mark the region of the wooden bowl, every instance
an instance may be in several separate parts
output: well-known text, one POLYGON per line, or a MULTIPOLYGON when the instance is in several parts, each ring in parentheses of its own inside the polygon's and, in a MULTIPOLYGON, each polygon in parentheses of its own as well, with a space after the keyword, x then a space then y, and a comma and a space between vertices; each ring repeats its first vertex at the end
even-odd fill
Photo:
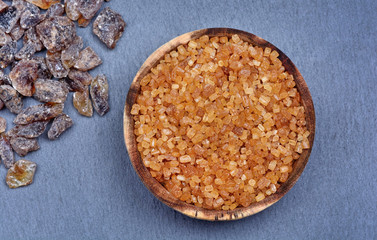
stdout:
POLYGON ((145 186, 161 201, 170 207, 188 216, 195 218, 214 221, 223 220, 233 220, 243 218, 257 213, 265 209, 275 203, 280 199, 291 189, 298 179, 306 166, 313 144, 315 132, 315 115, 314 108, 310 92, 301 74, 289 58, 281 51, 273 45, 265 40, 253 34, 239 30, 227 28, 210 28, 195 31, 184 34, 173 39, 162 46, 149 56, 137 73, 130 87, 127 98, 124 110, 124 136, 126 145, 132 164, 145 186), (310 144, 310 149, 304 150, 300 157, 295 163, 293 167, 293 171, 286 182, 281 185, 277 192, 267 197, 262 201, 252 204, 248 207, 243 207, 232 210, 210 210, 198 207, 194 205, 188 204, 176 198, 169 192, 156 180, 151 175, 149 171, 144 165, 137 149, 136 140, 134 133, 134 123, 133 118, 130 113, 132 107, 139 92, 140 86, 140 81, 145 75, 149 73, 151 68, 155 67, 165 54, 170 52, 182 44, 187 44, 190 40, 199 38, 203 35, 216 36, 226 36, 230 37, 234 34, 238 34, 242 40, 264 48, 269 47, 279 53, 279 58, 288 72, 293 75, 305 109, 306 117, 307 127, 310 132, 309 140, 310 144))

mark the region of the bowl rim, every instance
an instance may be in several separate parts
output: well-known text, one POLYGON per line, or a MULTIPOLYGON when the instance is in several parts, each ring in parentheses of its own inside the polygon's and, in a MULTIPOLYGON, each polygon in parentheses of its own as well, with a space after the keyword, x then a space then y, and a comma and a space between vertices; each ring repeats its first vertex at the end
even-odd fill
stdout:
POLYGON ((279 49, 269 42, 251 33, 236 29, 230 28, 207 28, 186 33, 174 38, 161 46, 148 57, 138 71, 133 80, 129 89, 124 109, 123 122, 124 139, 130 160, 136 172, 143 183, 155 197, 168 206, 179 212, 191 217, 204 220, 216 221, 221 220, 234 220, 243 218, 257 213, 267 208, 275 203, 283 197, 295 184, 301 175, 308 161, 313 146, 315 135, 315 111, 311 95, 307 85, 301 74, 291 60, 279 49), (204 35, 211 37, 216 36, 229 36, 237 34, 242 40, 264 48, 269 47, 279 53, 279 58, 288 72, 293 75, 298 90, 301 96, 301 100, 305 110, 306 120, 308 129, 311 133, 308 138, 310 144, 310 148, 305 150, 301 153, 300 158, 295 161, 292 172, 289 176, 286 182, 282 183, 277 192, 267 197, 260 202, 254 203, 247 207, 238 207, 233 210, 211 210, 202 208, 182 201, 176 198, 155 179, 151 175, 149 171, 144 165, 136 146, 136 139, 134 133, 134 122, 130 112, 140 89, 140 80, 164 57, 164 53, 172 51, 182 44, 186 44, 192 39, 196 39, 204 35))

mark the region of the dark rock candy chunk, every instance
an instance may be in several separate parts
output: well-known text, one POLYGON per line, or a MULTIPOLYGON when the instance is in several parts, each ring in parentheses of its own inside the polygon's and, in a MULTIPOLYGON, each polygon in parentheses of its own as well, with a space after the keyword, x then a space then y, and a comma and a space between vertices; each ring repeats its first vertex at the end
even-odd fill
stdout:
POLYGON ((37 74, 38 66, 35 60, 21 60, 21 61, 17 63, 10 73, 9 76, 12 82, 13 87, 22 95, 25 96, 32 96, 34 92, 33 82, 37 79, 37 74))
POLYGON ((87 47, 80 52, 79 56, 74 65, 74 69, 75 68, 82 71, 87 71, 92 69, 98 66, 98 65, 102 64, 102 60, 100 58, 91 47, 87 47))
POLYGON ((13 41, 9 42, 0 48, 0 68, 5 68, 12 63, 13 63, 15 54, 16 54, 17 50, 17 45, 15 41, 13 41))
POLYGON ((23 103, 21 97, 20 97, 18 92, 12 87, 9 85, 3 85, 1 86, 0 87, 0 98, 5 105, 7 109, 11 112, 16 114, 20 113, 23 107, 23 103))
POLYGON ((73 41, 69 47, 62 51, 61 56, 61 60, 63 65, 68 69, 72 67, 79 56, 79 54, 81 50, 83 47, 83 41, 81 37, 77 36, 76 37, 73 41))
POLYGON ((46 128, 49 121, 50 120, 45 121, 34 122, 24 125, 17 125, 11 129, 6 133, 6 135, 12 138, 17 137, 32 138, 36 138, 43 134, 46 128))
POLYGON ((64 103, 67 97, 69 91, 68 90, 66 86, 60 82, 55 80, 50 80, 38 79, 35 83, 35 92, 33 97, 37 100, 41 102, 43 102, 64 103))
POLYGON ((126 24, 120 14, 119 14, 108 7, 106 7, 97 17, 93 24, 93 33, 98 36, 100 40, 106 44, 111 49, 115 48, 117 42, 121 37, 124 31, 126 24))
POLYGON ((69 46, 76 36, 76 30, 75 25, 70 19, 65 16, 54 16, 56 17, 49 18, 45 20, 36 26, 37 33, 38 33, 43 44, 50 52, 59 52, 63 50, 69 46))
POLYGON ((56 4, 50 6, 46 13, 46 18, 50 18, 56 16, 62 16, 64 14, 65 8, 64 10, 64 5, 60 3, 56 3, 56 4))
POLYGON ((58 138, 61 134, 73 125, 73 122, 71 118, 67 115, 63 113, 64 114, 62 114, 55 118, 48 132, 48 137, 50 140, 54 140, 58 138))
POLYGON ((14 156, 14 154, 10 144, 10 138, 3 133, 1 134, 0 135, 0 157, 5 167, 8 168, 12 167, 15 161, 14 156))
POLYGON ((8 6, 0 11, 0 30, 1 30, 7 33, 10 33, 13 28, 16 24, 17 22, 20 18, 21 12, 14 6, 8 6))
POLYGON ((68 77, 72 80, 81 82, 84 85, 90 85, 93 79, 93 77, 88 72, 84 71, 77 70, 75 69, 71 69, 68 75, 68 77))
POLYGON ((35 27, 28 29, 24 34, 23 43, 24 45, 29 44, 33 44, 35 47, 35 49, 37 52, 42 50, 44 47, 41 41, 40 40, 39 36, 36 31, 36 28, 35 27))
POLYGON ((92 82, 90 88, 90 93, 93 103, 94 108, 99 115, 102 116, 106 114, 109 110, 110 109, 108 101, 108 83, 106 78, 105 75, 98 75, 92 82))
POLYGON ((20 156, 22 157, 26 156, 29 152, 38 150, 40 147, 38 143, 38 140, 34 138, 35 139, 31 139, 20 137, 14 137, 16 138, 11 138, 10 142, 11 146, 16 153, 20 156))
POLYGON ((35 105, 24 109, 18 114, 14 120, 14 124, 20 124, 22 125, 27 124, 38 121, 45 121, 54 118, 62 113, 64 108, 64 104, 60 103, 47 103, 45 104, 35 105))
POLYGON ((46 55, 46 63, 49 70, 55 78, 62 78, 67 76, 69 72, 69 68, 68 70, 63 64, 61 60, 61 52, 57 52, 53 53, 48 51, 46 55))

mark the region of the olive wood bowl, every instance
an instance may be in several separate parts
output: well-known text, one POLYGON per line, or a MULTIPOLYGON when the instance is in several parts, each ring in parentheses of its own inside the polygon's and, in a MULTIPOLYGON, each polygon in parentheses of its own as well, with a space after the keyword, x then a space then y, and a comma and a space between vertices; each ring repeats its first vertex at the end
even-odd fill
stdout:
POLYGON ((298 179, 303 171, 308 161, 314 139, 315 131, 315 113, 311 95, 307 85, 299 71, 289 58, 281 51, 273 45, 265 40, 253 34, 239 30, 228 28, 209 28, 186 33, 173 39, 160 47, 153 53, 148 58, 141 67, 134 78, 129 90, 124 110, 124 134, 125 142, 131 162, 134 168, 144 184, 160 201, 172 208, 186 215, 194 218, 213 221, 224 220, 231 220, 240 219, 257 213, 265 209, 278 201, 291 189, 298 179), (131 108, 135 101, 140 89, 140 81, 145 75, 149 73, 151 68, 155 67, 165 54, 170 52, 182 44, 187 44, 190 40, 199 38, 204 35, 211 37, 218 36, 226 36, 230 37, 234 34, 238 34, 242 40, 264 48, 269 47, 279 53, 279 58, 286 70, 293 75, 305 109, 306 117, 307 127, 310 132, 309 140, 310 144, 310 149, 304 150, 299 159, 295 161, 292 172, 286 182, 281 185, 277 192, 267 197, 262 201, 252 204, 248 207, 240 207, 233 210, 208 210, 182 201, 176 198, 169 192, 156 180, 151 175, 149 171, 144 165, 137 149, 136 140, 134 133, 134 123, 132 115, 130 114, 131 108))

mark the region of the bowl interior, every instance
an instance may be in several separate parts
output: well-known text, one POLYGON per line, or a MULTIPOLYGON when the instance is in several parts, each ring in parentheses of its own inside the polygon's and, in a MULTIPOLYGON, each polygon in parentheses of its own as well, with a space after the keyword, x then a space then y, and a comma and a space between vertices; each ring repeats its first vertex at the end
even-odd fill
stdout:
POLYGON ((308 88, 301 74, 289 58, 281 51, 273 45, 265 40, 253 34, 239 30, 228 28, 211 28, 190 32, 177 37, 166 43, 151 54, 141 67, 135 77, 130 87, 127 98, 124 110, 124 134, 126 146, 133 166, 144 184, 158 199, 170 207, 188 216, 200 219, 209 220, 231 220, 238 219, 258 213, 276 202, 280 199, 291 189, 298 179, 306 166, 313 144, 315 133, 315 114, 312 99, 308 88), (243 207, 232 210, 210 210, 191 205, 177 199, 169 192, 156 180, 151 175, 148 170, 144 165, 136 146, 136 139, 134 133, 134 122, 130 113, 131 108, 135 101, 140 89, 140 80, 149 73, 151 68, 155 67, 164 56, 182 44, 187 44, 190 40, 199 38, 204 35, 211 37, 218 36, 226 36, 230 37, 237 33, 242 40, 264 48, 269 47, 279 53, 279 58, 287 71, 294 76, 297 88, 301 96, 302 102, 305 109, 307 128, 311 133, 308 138, 310 143, 310 148, 303 151, 299 159, 295 161, 292 172, 286 182, 281 185, 277 192, 267 197, 262 201, 252 204, 248 207, 243 207))

